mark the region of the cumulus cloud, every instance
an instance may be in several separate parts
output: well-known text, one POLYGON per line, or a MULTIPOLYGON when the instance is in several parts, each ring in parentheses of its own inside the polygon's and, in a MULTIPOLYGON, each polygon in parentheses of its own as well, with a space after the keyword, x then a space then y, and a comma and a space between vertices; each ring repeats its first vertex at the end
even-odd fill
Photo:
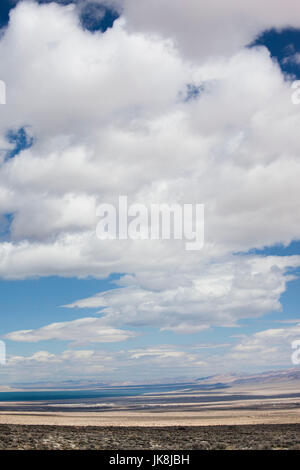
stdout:
POLYGON ((55 375, 55 380, 65 381, 77 378, 79 370, 82 378, 83 379, 92 379, 100 381, 103 374, 107 374, 107 377, 112 377, 117 366, 118 359, 118 355, 113 356, 105 351, 83 350, 68 350, 55 354, 42 350, 28 356, 14 355, 10 355, 7 360, 6 366, 3 370, 3 375, 8 382, 12 383, 19 382, 23 380, 28 381, 29 376, 31 381, 37 380, 46 381, 51 381, 55 375))
POLYGON ((95 383, 105 381, 116 382, 116 373, 119 380, 128 380, 128 373, 136 383, 149 382, 149 368, 153 369, 153 380, 167 379, 166 374, 170 377, 180 374, 185 377, 187 370, 191 373, 196 375, 207 367, 206 362, 201 359, 201 354, 191 351, 185 351, 177 347, 169 345, 161 345, 155 348, 133 349, 109 352, 101 350, 68 350, 55 354, 42 350, 28 356, 12 355, 8 358, 6 366, 2 373, 11 381, 18 377, 18 381, 30 377, 35 380, 50 381, 55 372, 56 378, 62 380, 78 378, 78 370, 81 370, 81 380, 92 379, 95 383))
POLYGON ((78 362, 82 361, 86 361, 96 356, 99 358, 99 353, 97 354, 92 350, 67 350, 60 354, 53 354, 46 351, 38 351, 30 356, 9 356, 7 364, 9 366, 13 366, 19 364, 42 363, 58 363, 70 361, 74 361, 78 362))
POLYGON ((10 381, 15 381, 16 375, 20 379, 29 377, 40 380, 50 380, 54 374, 58 379, 77 378, 79 368, 81 371, 81 379, 116 381, 116 373, 119 380, 126 380, 130 376, 134 382, 147 383, 151 371, 151 380, 158 380, 177 377, 182 379, 193 378, 220 373, 222 363, 222 371, 227 373, 248 371, 269 370, 273 368, 292 366, 291 356, 293 352, 292 341, 299 340, 300 330, 300 325, 296 324, 290 327, 269 329, 235 338, 234 344, 193 344, 180 346, 168 345, 162 345, 133 349, 109 352, 101 350, 67 350, 55 355, 47 351, 38 351, 30 356, 10 356, 3 374, 10 381), (215 349, 221 348, 221 354, 215 349))
POLYGON ((291 357, 293 352, 292 345, 293 341, 299 340, 300 336, 300 325, 299 323, 293 326, 284 328, 276 328, 260 331, 252 335, 244 337, 241 342, 234 346, 228 355, 228 359, 234 363, 239 364, 239 367, 249 364, 249 365, 264 368, 268 368, 292 365, 292 361, 291 357))
POLYGON ((194 333, 213 326, 237 326, 239 320, 243 318, 253 318, 258 317, 270 311, 281 311, 280 296, 285 290, 287 281, 294 278, 290 275, 286 275, 290 268, 299 266, 300 260, 298 256, 288 257, 241 257, 230 262, 208 266, 202 275, 178 278, 170 273, 168 279, 162 284, 158 283, 155 289, 147 283, 147 275, 126 276, 122 283, 124 287, 102 293, 86 299, 81 299, 65 306, 69 308, 101 308, 100 312, 109 324, 139 326, 147 325, 159 327, 164 330, 194 333))
POLYGON ((146 358, 148 360, 152 360, 155 362, 167 367, 175 361, 178 367, 183 365, 187 368, 192 365, 194 367, 207 365, 204 361, 200 361, 196 354, 188 353, 184 351, 177 350, 173 347, 167 347, 163 346, 155 348, 150 348, 138 350, 133 350, 129 352, 131 358, 134 359, 146 358))
POLYGON ((23 356, 13 356, 9 357, 8 362, 8 366, 14 366, 19 364, 23 364, 25 362, 29 364, 30 363, 40 363, 57 362, 56 354, 52 354, 47 351, 39 351, 30 356, 25 357, 23 356))
POLYGON ((0 122, 1 163, 0 170, 0 216, 10 214, 12 220, 0 241, 0 276, 6 280, 50 275, 103 278, 114 272, 122 273, 120 288, 88 299, 74 302, 71 306, 100 308, 102 318, 90 318, 47 325, 39 329, 9 333, 8 339, 30 342, 53 339, 89 342, 122 341, 132 337, 132 332, 118 329, 124 325, 139 327, 148 325, 181 333, 197 331, 216 326, 236 326, 241 318, 257 317, 271 311, 280 311, 280 298, 292 276, 289 270, 300 266, 299 257, 261 257, 236 253, 280 243, 285 244, 300 238, 299 185, 300 164, 298 131, 300 123, 299 107, 292 105, 290 84, 265 48, 244 48, 264 29, 271 27, 299 26, 298 3, 267 2, 201 2, 190 0, 188 9, 181 2, 165 0, 148 2, 125 0, 120 17, 106 33, 91 33, 81 27, 76 8, 54 4, 40 5, 33 2, 22 2, 12 11, 9 25, 0 40, 1 78, 7 83, 8 101, 0 122), (182 241, 99 241, 96 236, 96 208, 101 202, 116 203, 121 194, 127 194, 131 203, 204 203, 206 207, 205 246, 201 252, 187 254, 182 241), (32 138, 32 146, 9 158, 12 146, 7 133, 25 128, 32 138))
POLYGON ((216 0, 209 1, 187 0, 183 8, 181 0, 141 0, 137 3, 133 0, 124 0, 123 9, 124 14, 128 20, 129 27, 135 30, 151 33, 156 33, 166 37, 171 37, 187 56, 197 60, 214 56, 229 55, 246 46, 265 30, 272 28, 282 29, 288 27, 300 28, 299 16, 300 7, 296 0, 287 0, 283 6, 281 0, 267 0, 263 2, 256 0, 245 0, 241 2, 230 0, 223 2, 216 0))
POLYGON ((91 342, 100 343, 120 342, 135 337, 134 333, 129 331, 117 329, 106 325, 101 319, 94 318, 84 318, 68 322, 53 323, 41 328, 34 330, 22 330, 13 332, 6 335, 6 338, 14 341, 23 342, 36 342, 46 340, 62 340, 71 341, 75 344, 83 344, 91 342))

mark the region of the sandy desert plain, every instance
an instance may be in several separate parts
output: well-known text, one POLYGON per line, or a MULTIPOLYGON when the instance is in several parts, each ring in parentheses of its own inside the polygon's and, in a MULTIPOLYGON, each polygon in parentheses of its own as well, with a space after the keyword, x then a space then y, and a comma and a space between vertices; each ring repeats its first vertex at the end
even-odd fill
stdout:
POLYGON ((198 389, 199 383, 183 386, 181 390, 144 394, 136 396, 115 396, 99 400, 95 398, 81 402, 75 399, 71 403, 67 400, 20 402, 0 402, 0 449, 172 449, 289 449, 300 450, 300 370, 292 370, 278 373, 273 372, 240 379, 233 377, 216 377, 202 380, 201 385, 212 387, 205 390, 198 389))

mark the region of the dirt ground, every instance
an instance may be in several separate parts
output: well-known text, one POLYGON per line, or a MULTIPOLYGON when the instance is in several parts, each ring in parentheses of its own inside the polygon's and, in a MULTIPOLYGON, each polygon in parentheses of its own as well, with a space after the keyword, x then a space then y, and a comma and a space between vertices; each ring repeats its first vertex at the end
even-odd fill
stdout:
POLYGON ((0 425, 0 449, 37 450, 67 450, 74 449, 90 450, 94 449, 101 450, 143 450, 147 449, 202 450, 211 450, 220 449, 224 450, 249 449, 265 450, 278 449, 300 450, 300 424, 275 424, 271 425, 255 425, 172 427, 114 427, 50 426, 0 425))

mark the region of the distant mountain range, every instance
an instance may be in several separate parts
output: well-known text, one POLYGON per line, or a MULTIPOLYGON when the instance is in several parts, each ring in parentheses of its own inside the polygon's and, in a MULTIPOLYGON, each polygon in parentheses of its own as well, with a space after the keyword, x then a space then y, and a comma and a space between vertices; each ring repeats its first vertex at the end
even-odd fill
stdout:
POLYGON ((208 377, 201 378, 197 379, 197 382, 203 384, 211 384, 220 383, 228 385, 232 387, 235 386, 266 385, 295 384, 298 382, 300 386, 300 368, 292 368, 294 369, 280 370, 274 370, 260 373, 256 374, 225 374, 215 375, 208 377))
POLYGON ((174 379, 164 380, 160 382, 156 381, 149 382, 144 384, 140 383, 124 383, 102 382, 95 380, 72 380, 60 382, 50 382, 17 383, 11 387, 26 390, 48 390, 52 389, 69 390, 97 389, 111 387, 126 388, 147 385, 166 385, 170 384, 182 385, 182 388, 187 387, 193 387, 193 385, 210 385, 214 388, 218 388, 223 385, 230 388, 235 387, 251 388, 257 386, 268 386, 272 387, 289 386, 299 386, 300 391, 300 368, 282 370, 275 370, 254 374, 220 374, 198 378, 194 380, 190 380, 181 377, 174 379))

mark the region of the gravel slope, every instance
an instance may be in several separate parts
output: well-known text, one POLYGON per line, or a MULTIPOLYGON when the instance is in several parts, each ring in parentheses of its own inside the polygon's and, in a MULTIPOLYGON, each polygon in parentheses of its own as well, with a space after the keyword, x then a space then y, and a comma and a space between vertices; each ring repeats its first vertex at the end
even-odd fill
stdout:
POLYGON ((206 449, 293 449, 300 450, 300 424, 278 424, 274 425, 211 426, 175 427, 119 427, 43 426, 0 425, 0 449, 20 449, 24 450, 41 449, 61 450, 74 449, 124 450, 135 449, 173 449, 177 450, 206 449))

